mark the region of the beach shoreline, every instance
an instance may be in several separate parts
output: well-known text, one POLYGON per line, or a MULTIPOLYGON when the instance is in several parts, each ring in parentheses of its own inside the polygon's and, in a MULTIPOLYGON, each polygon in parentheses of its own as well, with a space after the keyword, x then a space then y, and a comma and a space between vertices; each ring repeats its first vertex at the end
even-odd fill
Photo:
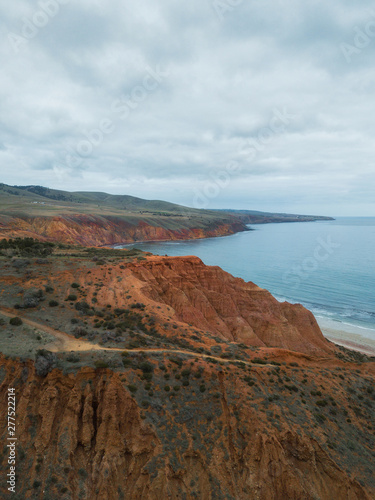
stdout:
POLYGON ((333 328, 320 324, 320 327, 324 336, 330 341, 340 346, 353 350, 360 352, 369 356, 375 356, 375 340, 363 336, 363 335, 353 332, 333 328))

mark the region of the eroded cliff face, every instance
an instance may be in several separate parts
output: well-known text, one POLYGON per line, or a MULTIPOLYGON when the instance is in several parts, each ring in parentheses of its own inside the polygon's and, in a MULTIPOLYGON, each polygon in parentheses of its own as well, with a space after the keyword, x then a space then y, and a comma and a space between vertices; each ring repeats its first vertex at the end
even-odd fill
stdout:
POLYGON ((225 272, 219 267, 205 266, 198 257, 175 257, 171 258, 154 258, 149 261, 130 265, 127 270, 133 274, 141 283, 141 290, 144 295, 156 302, 171 306, 179 320, 223 337, 230 341, 241 342, 248 346, 277 347, 310 354, 321 354, 332 353, 333 347, 323 336, 313 314, 300 305, 294 305, 287 303, 280 303, 267 291, 250 282, 248 283, 225 272))
POLYGON ((168 219, 142 220, 139 216, 126 218, 79 214, 81 215, 71 215, 51 217, 0 217, 0 237, 30 237, 69 244, 77 244, 89 246, 99 246, 130 243, 138 241, 155 241, 197 239, 209 237, 224 236, 246 230, 246 226, 239 220, 234 218, 229 222, 222 222, 218 219, 202 225, 196 224, 192 221, 176 219, 174 222, 168 219))
MULTIPOLYGON (((88 302, 95 300, 98 305, 109 305, 113 308, 128 308, 130 302, 139 302, 145 305, 148 312, 157 318, 160 325, 170 320, 177 321, 184 325, 189 325, 227 340, 255 347, 270 347, 286 349, 310 355, 328 356, 333 355, 336 346, 325 339, 312 313, 301 305, 278 302, 270 293, 254 284, 232 276, 218 267, 205 265, 198 257, 165 257, 153 256, 139 262, 105 265, 91 269, 89 274, 83 269, 74 269, 55 275, 53 283, 58 284, 62 301, 69 293, 70 282, 77 281, 86 290, 88 302), (105 285, 95 288, 98 283, 105 285), (131 300, 127 297, 131 290, 131 300)), ((39 286, 38 281, 33 281, 33 287, 39 286)))
MULTIPOLYGON (((370 496, 360 484, 350 478, 306 431, 297 430, 287 421, 282 421, 279 430, 269 424, 254 402, 249 402, 238 387, 222 373, 215 377, 215 369, 206 371, 205 378, 215 380, 215 393, 182 397, 182 390, 171 396, 160 387, 146 411, 139 397, 132 397, 126 385, 130 376, 105 370, 83 369, 75 375, 64 376, 56 370, 43 379, 36 376, 32 362, 18 363, 1 359, 2 383, 0 389, 1 399, 5 402, 7 387, 17 387, 17 498, 30 499, 59 498, 63 500, 77 499, 112 500, 124 498, 135 500, 170 498, 203 499, 226 498, 238 500, 333 500, 369 500, 370 496)), ((1 421, 2 443, 7 438, 3 411, 1 421)), ((2 481, 1 489, 4 499, 7 493, 2 481)), ((2 465, 6 469, 6 457, 3 452, 2 465)), ((188 392, 196 394, 192 386, 188 392)))

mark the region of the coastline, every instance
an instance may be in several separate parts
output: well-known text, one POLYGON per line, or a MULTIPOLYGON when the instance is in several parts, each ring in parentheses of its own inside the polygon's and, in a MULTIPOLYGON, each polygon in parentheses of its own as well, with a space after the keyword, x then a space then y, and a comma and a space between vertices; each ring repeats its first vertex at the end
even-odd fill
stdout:
MULTIPOLYGON (((359 330, 354 326, 351 328, 333 328, 320 318, 316 318, 324 336, 329 340, 336 344, 352 350, 358 351, 369 356, 375 356, 375 339, 362 335, 359 330)), ((373 332, 373 329, 368 331, 373 332)))
POLYGON ((194 238, 176 239, 151 240, 140 240, 127 243, 117 243, 109 245, 101 245, 104 247, 114 249, 122 249, 129 246, 133 246, 138 244, 161 243, 183 243, 204 240, 227 238, 246 232, 256 231, 251 228, 247 228, 240 231, 237 231, 230 234, 225 235, 211 236, 206 236, 194 238))
POLYGON ((228 234, 212 236, 202 236, 190 238, 179 238, 173 239, 169 238, 163 239, 149 239, 107 244, 103 245, 99 245, 99 247, 115 249, 120 249, 138 244, 178 242, 184 242, 202 240, 212 239, 225 238, 246 232, 257 231, 250 226, 255 225, 285 224, 296 223, 330 222, 337 220, 331 217, 326 217, 316 218, 318 217, 308 220, 269 220, 250 222, 244 222, 246 227, 240 230, 228 234))

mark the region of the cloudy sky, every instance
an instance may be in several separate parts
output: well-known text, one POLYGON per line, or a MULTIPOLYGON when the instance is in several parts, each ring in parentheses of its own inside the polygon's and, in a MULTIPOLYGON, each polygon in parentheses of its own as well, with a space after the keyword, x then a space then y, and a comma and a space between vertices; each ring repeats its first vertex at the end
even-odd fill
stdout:
POLYGON ((19 0, 0 3, 1 35, 0 54, 0 159, 1 181, 10 184, 39 184, 59 189, 103 191, 169 201, 205 208, 240 208, 334 215, 375 215, 374 137, 375 133, 375 8, 372 1, 362 0, 359 6, 348 0, 315 1, 279 0, 142 0, 138 2, 119 0, 19 0))

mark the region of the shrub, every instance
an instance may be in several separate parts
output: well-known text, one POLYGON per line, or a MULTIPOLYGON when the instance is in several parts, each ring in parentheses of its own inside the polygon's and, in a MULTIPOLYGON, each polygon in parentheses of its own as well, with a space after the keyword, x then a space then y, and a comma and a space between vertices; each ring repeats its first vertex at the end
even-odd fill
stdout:
POLYGON ((45 257, 51 254, 55 245, 54 243, 46 242, 41 242, 35 239, 29 237, 27 238, 18 238, 6 240, 5 239, 1 240, 0 245, 0 249, 12 249, 18 251, 21 255, 45 257))
POLYGON ((312 390, 311 393, 312 396, 322 396, 322 395, 321 391, 316 391, 312 390))
POLYGON ((328 404, 327 401, 323 400, 318 400, 317 402, 316 400, 316 405, 322 407, 328 406, 326 405, 328 404))
POLYGON ((11 324, 9 325, 15 326, 19 326, 23 324, 23 322, 21 318, 17 317, 12 317, 14 318, 11 318, 9 322, 11 324))
POLYGON ((33 308, 38 306, 39 302, 41 302, 44 298, 43 291, 39 289, 31 288, 25 292, 23 299, 23 302, 22 307, 27 308, 33 308))
POLYGON ((82 468, 80 468, 78 472, 81 477, 86 478, 88 475, 86 470, 82 468))
POLYGON ((76 301, 77 299, 77 295, 73 294, 69 294, 66 300, 71 301, 76 301))
POLYGON ((108 362, 107 362, 103 360, 96 360, 95 363, 94 362, 96 368, 108 368, 108 362))
POLYGON ((49 306, 52 307, 56 307, 60 304, 55 300, 50 300, 49 302, 49 306))
POLYGON ((317 413, 314 415, 316 419, 319 423, 324 423, 326 419, 326 417, 324 415, 317 413))
POLYGON ((293 385, 289 385, 285 384, 285 386, 288 390, 296 392, 298 392, 298 390, 299 390, 297 386, 293 385))
POLYGON ((69 354, 66 359, 67 359, 68 362, 74 363, 79 362, 80 359, 78 355, 71 353, 73 354, 69 354))
POLYGON ((134 393, 137 392, 137 387, 134 385, 131 384, 127 386, 130 392, 134 393))
POLYGON ((82 337, 87 335, 88 333, 86 329, 80 326, 76 326, 73 331, 75 337, 77 338, 82 337))
POLYGON ((142 303, 134 303, 129 306, 133 309, 144 309, 145 307, 146 306, 142 303))
POLYGON ((75 304, 75 309, 79 311, 86 312, 87 312, 90 308, 89 304, 85 301, 80 301, 75 304))
POLYGON ((254 358, 252 361, 253 363, 258 364, 264 365, 267 364, 266 360, 258 358, 254 358))
POLYGON ((164 388, 165 391, 168 392, 170 391, 170 386, 168 385, 167 384, 164 388))
POLYGON ((39 376, 44 377, 56 366, 57 360, 56 354, 46 350, 42 349, 37 351, 36 355, 35 366, 36 374, 39 376))
POLYGON ((71 284, 71 287, 76 289, 80 287, 81 286, 77 283, 75 282, 71 284))

